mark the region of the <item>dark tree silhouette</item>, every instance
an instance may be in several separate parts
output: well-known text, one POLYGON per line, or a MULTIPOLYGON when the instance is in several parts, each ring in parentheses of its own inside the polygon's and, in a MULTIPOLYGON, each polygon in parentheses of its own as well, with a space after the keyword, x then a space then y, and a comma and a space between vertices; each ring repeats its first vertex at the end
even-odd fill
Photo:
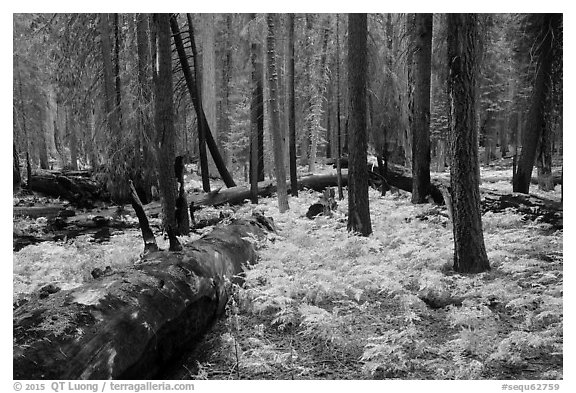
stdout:
MULTIPOLYGON (((257 203, 258 199, 258 181, 264 181, 264 175, 263 133, 264 123, 263 88, 263 73, 261 57, 262 50, 261 46, 258 42, 254 41, 250 43, 250 56, 252 68, 251 79, 252 84, 250 108, 251 137, 250 154, 250 169, 251 199, 252 203, 257 203)), ((249 14, 249 20, 253 20, 256 18, 255 14, 249 14)))
POLYGON ((476 111, 476 96, 478 68, 478 57, 477 44, 480 38, 478 32, 478 19, 476 14, 448 14, 448 37, 447 48, 449 67, 448 87, 451 103, 451 117, 450 121, 452 146, 451 151, 451 197, 453 204, 454 262, 454 270, 463 273, 479 273, 490 269, 484 243, 481 217, 479 183, 480 177, 478 154, 476 111))
POLYGON ((171 48, 170 14, 153 14, 157 32, 158 64, 158 70, 155 78, 155 93, 156 103, 155 107, 156 145, 158 159, 157 168, 163 212, 163 224, 169 238, 171 251, 181 250, 182 248, 176 236, 177 229, 176 216, 176 181, 174 169, 175 153, 175 135, 173 107, 172 60, 171 48))
POLYGON ((370 217, 368 193, 367 148, 366 115, 366 84, 367 62, 367 14, 348 14, 349 33, 348 38, 348 62, 349 116, 349 147, 348 198, 349 213, 348 218, 348 230, 357 232, 365 236, 371 235, 372 231, 370 217))
POLYGON ((275 14, 267 14, 266 18, 268 30, 267 39, 267 56, 268 76, 270 96, 270 106, 271 131, 273 146, 275 169, 277 184, 278 205, 280 214, 289 209, 284 162, 283 145, 283 137, 281 131, 279 119, 278 98, 278 75, 276 69, 275 38, 275 14))
POLYGON ((294 72, 294 14, 288 14, 288 67, 287 74, 288 106, 287 110, 288 114, 287 118, 288 122, 289 142, 289 158, 290 172, 291 192, 292 196, 297 197, 298 195, 297 179, 296 156, 296 139, 295 116, 295 95, 294 72))
MULTIPOLYGON (((528 193, 533 169, 535 162, 538 145, 542 135, 547 136, 544 130, 550 126, 547 122, 547 104, 551 91, 551 76, 552 72, 554 40, 561 37, 562 14, 536 14, 531 17, 538 30, 535 42, 537 61, 536 75, 531 98, 531 102, 525 125, 525 129, 522 135, 522 148, 516 170, 513 176, 513 192, 528 193)), ((550 143, 545 139, 543 143, 550 143)))
POLYGON ((411 124, 412 132, 412 170, 413 174, 412 203, 425 203, 430 192, 430 108, 431 66, 433 14, 426 14, 418 13, 415 18, 415 51, 413 56, 414 66, 414 77, 415 81, 413 99, 413 116, 411 124))

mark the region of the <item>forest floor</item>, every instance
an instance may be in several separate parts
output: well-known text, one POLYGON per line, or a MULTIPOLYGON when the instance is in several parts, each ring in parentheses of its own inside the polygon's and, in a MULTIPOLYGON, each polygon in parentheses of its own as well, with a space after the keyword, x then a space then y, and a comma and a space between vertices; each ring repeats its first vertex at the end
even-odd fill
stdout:
MULTIPOLYGON (((248 272, 244 288, 235 287, 224 318, 220 319, 192 352, 171 367, 162 378, 169 379, 562 379, 563 372, 563 230, 553 230, 549 224, 527 220, 512 211, 483 214, 484 237, 492 270, 478 275, 460 275, 452 271, 453 243, 451 226, 443 206, 410 204, 410 193, 399 191, 382 197, 378 191, 369 190, 373 234, 366 238, 347 232, 347 200, 340 201, 331 218, 323 215, 309 221, 305 215, 309 206, 319 200, 318 192, 300 192, 299 198, 290 198, 290 210, 279 215, 276 198, 262 198, 257 206, 247 204, 240 207, 206 208, 201 211, 204 216, 217 215, 223 209, 233 216, 245 217, 255 210, 273 218, 279 231, 258 244, 260 261, 248 272)), ((118 267, 134 263, 142 251, 142 240, 139 230, 125 230, 101 244, 92 242, 88 235, 62 242, 47 242, 25 247, 14 255, 14 299, 22 298, 48 283, 57 282, 64 290, 90 279, 90 271, 96 267, 118 267)), ((482 188, 511 192, 510 169, 491 168, 482 171, 482 176, 495 181, 482 183, 482 188)), ((24 231, 40 230, 43 220, 19 219, 13 225, 24 231)), ((534 184, 530 190, 549 199, 560 201, 560 186, 554 192, 540 193, 534 184)), ((181 240, 184 244, 197 239, 207 229, 181 240)))

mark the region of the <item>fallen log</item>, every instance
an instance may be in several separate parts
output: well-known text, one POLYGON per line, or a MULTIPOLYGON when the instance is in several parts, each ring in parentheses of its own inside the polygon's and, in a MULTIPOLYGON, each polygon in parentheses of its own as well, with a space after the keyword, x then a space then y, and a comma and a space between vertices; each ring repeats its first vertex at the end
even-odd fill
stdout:
POLYGON ((251 237, 260 237, 273 228, 273 224, 261 215, 247 220, 237 220, 228 225, 218 226, 214 231, 193 243, 182 252, 154 251, 145 255, 140 262, 121 271, 114 271, 75 289, 58 291, 43 298, 35 297, 15 310, 13 316, 13 379, 150 379, 157 375, 167 361, 180 355, 198 340, 217 317, 224 311, 230 281, 241 283, 240 275, 246 266, 256 262, 256 252, 251 237))
MULTIPOLYGON (((222 190, 221 188, 208 193, 197 193, 189 195, 190 205, 192 211, 204 206, 220 206, 225 204, 238 205, 245 203, 245 201, 250 199, 250 191, 249 187, 243 186, 237 186, 222 190)), ((271 196, 276 190, 276 185, 268 182, 262 182, 258 188, 258 195, 264 197, 271 196)))
POLYGON ((44 217, 49 218, 70 216, 75 214, 75 212, 61 205, 45 205, 41 206, 13 206, 13 216, 27 217, 34 218, 44 217))
POLYGON ((101 241, 108 240, 112 233, 110 230, 120 230, 132 228, 137 228, 138 224, 133 222, 123 220, 109 216, 89 214, 83 214, 71 216, 74 211, 61 208, 56 215, 46 213, 53 213, 54 207, 48 207, 44 210, 42 206, 38 206, 36 210, 44 213, 42 216, 47 217, 46 226, 42 228, 42 232, 37 235, 32 235, 16 230, 13 233, 13 251, 17 252, 26 246, 49 241, 60 241, 74 238, 84 235, 93 235, 95 241, 101 241))
MULTIPOLYGON (((193 210, 203 206, 218 206, 226 204, 235 205, 242 204, 251 197, 249 188, 241 186, 221 190, 217 190, 210 193, 202 194, 195 194, 190 197, 191 202, 193 205, 193 210)), ((383 179, 381 175, 377 172, 377 168, 371 168, 371 165, 368 172, 369 176, 369 184, 376 189, 380 189, 385 184, 401 189, 408 192, 412 191, 412 178, 405 173, 401 167, 393 166, 389 167, 387 176, 383 179)), ((311 175, 303 177, 298 180, 298 190, 309 189, 321 192, 327 188, 338 186, 338 179, 336 174, 329 174, 327 175, 311 175)), ((444 200, 440 187, 440 183, 432 183, 430 191, 431 197, 436 204, 443 204, 444 200)), ((259 185, 258 191, 258 195, 263 197, 270 196, 276 191, 276 184, 268 183, 264 185, 259 185)), ((346 172, 342 172, 342 187, 346 186, 348 175, 346 172)), ((288 182, 288 192, 291 192, 291 186, 288 182)))
POLYGON ((515 193, 509 194, 502 194, 490 191, 483 191, 481 205, 483 214, 487 212, 502 212, 507 210, 511 210, 522 215, 525 220, 538 221, 551 224, 553 229, 558 230, 563 230, 563 208, 562 203, 530 194, 515 193))
POLYGON ((93 207, 96 201, 109 201, 109 194, 105 191, 103 186, 96 181, 82 173, 80 175, 74 172, 66 172, 44 171, 38 171, 31 176, 27 186, 29 190, 41 193, 52 197, 64 199, 70 201, 73 205, 83 208, 89 208, 93 207))

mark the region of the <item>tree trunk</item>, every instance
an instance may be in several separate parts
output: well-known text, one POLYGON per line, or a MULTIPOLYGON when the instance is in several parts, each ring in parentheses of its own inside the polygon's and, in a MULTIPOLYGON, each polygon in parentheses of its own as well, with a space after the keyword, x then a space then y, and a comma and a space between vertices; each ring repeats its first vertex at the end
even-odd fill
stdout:
POLYGON ((250 237, 262 238, 273 225, 262 216, 247 220, 239 220, 229 225, 217 227, 212 233, 194 242, 189 248, 178 254, 162 251, 150 252, 135 266, 107 273, 75 289, 59 290, 43 298, 36 297, 16 309, 13 314, 14 342, 13 379, 66 379, 70 380, 89 379, 153 379, 168 364, 186 351, 200 339, 224 311, 228 300, 229 282, 241 284, 239 277, 245 266, 256 263, 257 255, 250 237))
POLYGON ((336 97, 336 147, 337 153, 336 164, 338 183, 338 194, 339 200, 343 200, 344 198, 342 183, 341 163, 342 151, 341 121, 341 110, 340 101, 341 97, 340 92, 340 58, 339 21, 339 14, 336 14, 336 90, 337 88, 336 97))
POLYGON ((71 159, 70 170, 78 170, 78 147, 77 128, 76 130, 77 124, 74 123, 69 125, 70 143, 70 149, 71 159))
POLYGON ((318 143, 320 138, 321 128, 322 109, 325 98, 326 83, 325 72, 325 64, 326 62, 329 31, 325 26, 323 33, 322 46, 320 50, 320 56, 318 60, 312 64, 313 69, 309 71, 314 76, 310 87, 312 91, 312 96, 310 100, 311 109, 310 132, 309 167, 308 171, 314 174, 317 155, 318 143))
POLYGON ((514 192, 529 193, 530 180, 536 157, 538 143, 542 135, 544 129, 548 127, 546 115, 546 102, 549 98, 551 90, 551 78, 553 58, 552 51, 555 37, 560 37, 559 32, 561 28, 562 18, 562 14, 541 14, 537 16, 540 21, 540 29, 537 38, 537 56, 538 60, 536 70, 536 77, 534 83, 529 110, 526 121, 526 129, 522 134, 522 147, 516 171, 513 178, 513 188, 514 192))
POLYGON ((109 14, 100 14, 100 32, 102 53, 103 75, 104 99, 104 104, 109 131, 112 135, 112 138, 117 138, 120 132, 119 124, 117 116, 118 114, 116 110, 116 96, 114 90, 114 79, 112 57, 111 58, 112 48, 110 35, 109 18, 109 14))
POLYGON ((296 148, 295 111, 295 92, 294 67, 295 63, 294 52, 294 14, 290 13, 288 16, 288 71, 287 69, 288 113, 289 151, 289 162, 291 186, 291 193, 293 197, 298 197, 297 182, 296 148))
POLYGON ((480 204, 478 148, 475 98, 476 94, 478 69, 476 44, 479 38, 476 14, 448 14, 448 60, 450 69, 448 82, 451 105, 451 117, 450 122, 452 143, 451 156, 451 193, 453 204, 454 262, 454 270, 463 273, 479 273, 490 269, 483 238, 480 204))
MULTIPOLYGON (((215 39, 214 24, 215 14, 208 13, 204 14, 200 14, 202 28, 201 41, 202 53, 201 57, 202 61, 201 73, 202 77, 201 82, 201 98, 207 123, 211 131, 217 146, 219 145, 219 132, 217 129, 217 118, 216 113, 217 109, 216 90, 216 76, 215 53, 215 39)), ((208 158, 210 174, 214 174, 216 171, 215 163, 213 158, 208 158)))
MULTIPOLYGON (((30 144, 26 119, 26 113, 22 85, 22 79, 20 71, 20 67, 18 65, 18 59, 19 58, 15 57, 15 67, 18 71, 17 76, 18 80, 19 102, 21 118, 21 128, 23 132, 24 140, 25 151, 28 157, 29 156, 30 144)), ((27 163, 29 166, 29 161, 27 158, 27 163)))
POLYGON ((41 126, 39 130, 40 135, 39 136, 39 147, 38 145, 39 154, 40 168, 43 169, 49 169, 48 155, 48 151, 46 133, 44 126, 41 126))
MULTIPOLYGON (((175 14, 170 20, 174 40, 182 70, 184 75, 189 93, 197 114, 198 137, 199 155, 199 160, 203 189, 206 193, 210 191, 210 186, 208 160, 206 149, 206 122, 202 121, 203 107, 202 95, 200 89, 200 84, 194 82, 188 61, 178 24, 175 14)), ((191 16, 187 13, 190 43, 193 55, 195 80, 200 81, 201 76, 199 70, 199 61, 195 42, 193 25, 191 16)))
POLYGON ((367 14, 348 14, 348 26, 349 30, 348 43, 348 89, 350 114, 349 159, 348 204, 349 208, 348 223, 348 230, 357 232, 364 236, 372 234, 368 194, 368 172, 366 167, 367 155, 366 112, 366 84, 367 62, 367 14))
POLYGON ((425 203, 429 194, 430 180, 430 103, 431 69, 433 14, 427 14, 417 13, 415 27, 416 46, 414 56, 414 67, 415 81, 413 111, 413 119, 411 124, 412 132, 412 164, 413 180, 412 203, 425 203))
POLYGON ((283 150, 283 138, 279 122, 278 103, 277 97, 278 91, 278 77, 276 69, 275 40, 275 14, 267 14, 266 17, 268 30, 267 39, 267 48, 268 74, 270 97, 269 101, 270 107, 271 131, 273 146, 275 168, 275 172, 278 185, 278 205, 280 213, 282 213, 289 209, 286 185, 286 179, 283 150))
POLYGON ((156 145, 158 161, 157 170, 163 209, 163 224, 170 241, 170 251, 176 251, 182 249, 176 236, 177 227, 175 214, 176 192, 176 182, 173 164, 175 160, 175 137, 173 105, 172 67, 169 14, 154 14, 157 34, 157 55, 158 73, 155 79, 155 93, 156 103, 155 107, 156 145))
POLYGON ((132 179, 135 183, 135 188, 143 190, 143 194, 144 203, 152 201, 151 189, 152 185, 156 183, 152 168, 156 166, 154 163, 154 153, 150 145, 150 141, 154 139, 153 130, 151 123, 151 114, 150 110, 152 101, 151 82, 149 69, 150 59, 149 42, 147 37, 148 27, 148 14, 136 14, 136 32, 138 63, 138 83, 140 91, 139 99, 141 103, 138 109, 137 115, 139 119, 138 123, 140 130, 136 137, 142 150, 140 159, 148 164, 142 168, 142 179, 132 179))
MULTIPOLYGON (((251 91, 250 114, 251 134, 250 157, 250 182, 252 191, 251 196, 252 203, 258 203, 258 181, 264 180, 263 161, 263 129, 264 125, 263 86, 263 75, 262 62, 259 60, 262 54, 261 45, 255 41, 250 43, 250 56, 252 68, 251 77, 252 86, 251 91)), ((255 14, 249 14, 249 23, 254 21, 256 17, 255 14)))
POLYGON ((21 178, 19 157, 15 142, 13 142, 13 190, 19 188, 22 182, 21 178))
POLYGON ((412 154, 413 149, 412 146, 412 128, 414 109, 414 88, 415 84, 414 67, 414 52, 415 32, 416 28, 415 23, 416 14, 409 13, 411 14, 407 14, 406 25, 407 34, 409 38, 408 41, 406 67, 406 72, 407 122, 407 126, 404 131, 402 144, 404 149, 405 157, 405 166, 412 167, 412 163, 413 159, 412 154))
MULTIPOLYGON (((202 105, 202 103, 199 98, 200 96, 197 84, 192 78, 189 68, 182 66, 182 67, 189 93, 196 112, 199 125, 205 128, 206 143, 211 153, 216 166, 222 179, 227 187, 234 187, 235 183, 232 177, 228 171, 220 153, 217 145, 210 131, 202 105)), ((193 37, 192 20, 191 16, 187 14, 188 23, 190 27, 189 32, 193 50, 195 51, 195 45, 193 37)), ((185 64, 180 54, 182 51, 178 51, 181 64, 185 64)), ((172 28, 177 27, 177 24, 172 23, 172 28)), ((180 34, 173 33, 175 37, 180 34)), ((197 55, 193 58, 197 59, 197 55)))
MULTIPOLYGON (((552 126, 551 122, 547 120, 541 131, 540 139, 538 145, 537 169, 538 183, 539 190, 550 191, 554 190, 554 180, 552 174, 552 145, 553 133, 551 128, 552 126)), ((545 119, 551 119, 551 109, 552 111, 551 99, 547 99, 544 110, 545 114, 545 119)))
POLYGON ((305 16, 305 35, 304 39, 305 43, 304 52, 305 61, 304 68, 306 71, 304 74, 304 85, 303 98, 306 103, 302 108, 303 111, 306 111, 302 127, 300 145, 300 165, 310 165, 311 124, 309 120, 311 108, 311 96, 313 83, 311 76, 311 69, 312 65, 311 60, 314 56, 313 49, 313 35, 316 33, 312 31, 312 20, 313 16, 307 13, 305 16))
MULTIPOLYGON (((232 14, 226 14, 224 15, 226 26, 224 44, 225 46, 223 50, 224 56, 222 70, 222 91, 220 123, 221 123, 220 132, 220 146, 228 146, 230 141, 230 104, 229 102, 231 87, 233 64, 234 57, 232 55, 233 42, 231 38, 232 30, 232 14)), ((228 152, 229 148, 224 148, 223 151, 224 160, 227 167, 230 167, 232 163, 232 154, 228 152)))
POLYGON ((118 129, 122 132, 122 122, 121 99, 121 88, 120 65, 120 48, 121 44, 120 27, 120 14, 116 13, 114 15, 114 33, 115 41, 114 50, 115 54, 114 61, 115 92, 115 109, 117 112, 118 129))

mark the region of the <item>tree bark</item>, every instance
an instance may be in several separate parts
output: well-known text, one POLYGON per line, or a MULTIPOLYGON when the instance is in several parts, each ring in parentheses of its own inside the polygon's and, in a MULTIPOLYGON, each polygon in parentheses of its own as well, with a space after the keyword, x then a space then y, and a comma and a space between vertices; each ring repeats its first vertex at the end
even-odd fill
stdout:
POLYGON ((155 107, 156 145, 158 161, 157 170, 163 209, 163 224, 169 238, 171 251, 181 250, 182 248, 176 236, 177 227, 175 214, 176 192, 176 182, 173 164, 175 160, 175 137, 173 105, 172 68, 172 63, 169 14, 154 14, 157 34, 158 62, 158 73, 155 79, 155 93, 156 103, 155 107))
POLYGON ((120 14, 114 12, 114 34, 115 40, 114 51, 115 55, 114 60, 114 68, 115 90, 115 109, 117 112, 118 129, 122 132, 122 122, 121 99, 121 87, 120 64, 120 48, 121 44, 120 25, 120 14))
POLYGON ((368 172, 366 167, 367 155, 366 112, 366 84, 367 62, 367 14, 348 14, 348 26, 349 30, 348 43, 348 83, 350 115, 349 158, 348 204, 349 208, 348 223, 348 230, 357 232, 364 236, 372 234, 368 194, 368 172))
POLYGON ((412 164, 413 180, 412 203, 425 203, 429 194, 430 180, 430 98, 431 74, 432 30, 433 14, 426 14, 418 13, 415 24, 416 29, 415 40, 414 67, 415 81, 413 111, 413 119, 411 124, 412 132, 412 164))
POLYGON ((478 54, 476 45, 479 38, 477 16, 473 14, 448 14, 448 58, 450 70, 448 84, 451 103, 451 117, 450 122, 452 143, 451 156, 451 192, 453 204, 454 260, 454 270, 463 273, 479 273, 490 269, 485 247, 482 228, 479 185, 480 177, 478 154, 476 111, 475 105, 478 69, 477 58, 478 54))
POLYGON ((141 197, 145 200, 141 202, 147 203, 152 200, 151 187, 156 182, 154 176, 155 159, 153 150, 150 141, 154 140, 153 129, 151 122, 152 93, 151 88, 151 81, 149 69, 150 59, 149 41, 147 36, 148 28, 148 14, 136 14, 136 32, 138 63, 138 83, 140 91, 139 100, 141 104, 138 109, 138 123, 140 130, 136 137, 139 146, 141 146, 141 161, 150 164, 143 167, 141 171, 142 179, 134 179, 136 190, 141 189, 141 197))
POLYGON ((278 91, 278 77, 276 69, 275 40, 275 25, 275 14, 267 14, 266 18, 268 27, 267 42, 267 49, 268 73, 270 96, 269 102, 270 106, 271 130, 273 145, 276 178, 278 183, 278 188, 277 192, 278 198, 278 207, 281 214, 289 209, 288 199, 286 185, 286 179, 283 149, 283 139, 279 122, 278 103, 277 97, 278 91))
POLYGON ((238 220, 229 225, 217 227, 212 233, 195 242, 180 254, 168 253, 164 251, 150 252, 135 266, 108 273, 75 289, 58 291, 42 299, 38 296, 16 309, 13 314, 14 342, 13 379, 153 379, 169 361, 180 356, 203 336, 216 318, 224 312, 228 298, 229 282, 242 284, 239 276, 247 265, 257 262, 256 250, 248 237, 262 238, 267 231, 274 228, 268 220, 261 216, 248 220, 238 220))
POLYGON ((538 144, 544 129, 548 126, 546 116, 546 102, 549 98, 551 90, 551 78, 553 58, 552 53, 555 37, 559 37, 562 21, 562 14, 542 14, 535 17, 539 18, 540 26, 539 33, 537 37, 537 66, 530 107, 525 124, 526 129, 522 134, 522 147, 516 171, 513 178, 513 188, 514 192, 529 193, 530 180, 535 161, 538 144))
POLYGON ((339 26, 339 14, 336 14, 336 91, 336 148, 337 152, 336 165, 338 181, 338 194, 339 200, 343 200, 344 198, 342 183, 341 161, 342 153, 341 117, 341 110, 340 101, 341 97, 340 90, 340 49, 339 26))
MULTIPOLYGON (((255 41, 250 43, 250 58, 252 67, 251 78, 252 85, 251 90, 250 115, 251 134, 250 157, 250 168, 251 200, 254 204, 258 203, 258 181, 264 180, 263 161, 263 127, 264 115, 262 81, 263 76, 262 63, 259 59, 262 53, 260 44, 255 41)), ((249 23, 256 18, 255 14, 249 14, 249 23)))
MULTIPOLYGON (((230 98, 233 64, 233 54, 232 56, 233 41, 230 36, 233 34, 232 27, 232 14, 224 14, 226 29, 224 33, 224 53, 223 57, 221 90, 222 94, 220 116, 220 146, 229 146, 231 129, 230 124, 230 98)), ((223 151, 224 160, 227 167, 230 167, 232 163, 232 154, 228 152, 229 148, 224 148, 223 151)))
MULTIPOLYGON (((200 14, 201 22, 201 43, 202 53, 201 57, 202 61, 201 74, 201 97, 202 105, 208 126, 211 132, 217 146, 220 145, 219 136, 219 132, 217 128, 217 118, 216 113, 217 109, 216 88, 215 40, 214 23, 215 14, 209 13, 204 14, 200 14)), ((213 158, 209 158, 209 168, 211 175, 216 171, 215 162, 213 158)))
POLYGON ((414 108, 414 87, 415 83, 414 70, 414 52, 415 32, 416 28, 415 23, 416 14, 409 13, 406 17, 406 29, 408 37, 406 68, 406 90, 407 106, 403 107, 407 110, 407 126, 404 131, 402 144, 404 149, 405 157, 405 166, 412 167, 412 150, 413 152, 412 143, 412 128, 414 108))
POLYGON ((100 14, 100 30, 102 54, 103 68, 104 105, 106 114, 107 123, 109 130, 113 138, 117 138, 120 132, 119 123, 117 118, 118 114, 116 110, 116 98, 114 90, 114 78, 112 58, 111 55, 112 51, 112 47, 110 35, 109 18, 109 14, 100 14))
POLYGON ((295 63, 294 52, 294 14, 290 13, 288 16, 288 68, 287 72, 288 110, 288 118, 289 146, 289 161, 291 188, 291 193, 293 197, 298 197, 297 182, 296 148, 295 112, 295 92, 294 67, 295 63))

